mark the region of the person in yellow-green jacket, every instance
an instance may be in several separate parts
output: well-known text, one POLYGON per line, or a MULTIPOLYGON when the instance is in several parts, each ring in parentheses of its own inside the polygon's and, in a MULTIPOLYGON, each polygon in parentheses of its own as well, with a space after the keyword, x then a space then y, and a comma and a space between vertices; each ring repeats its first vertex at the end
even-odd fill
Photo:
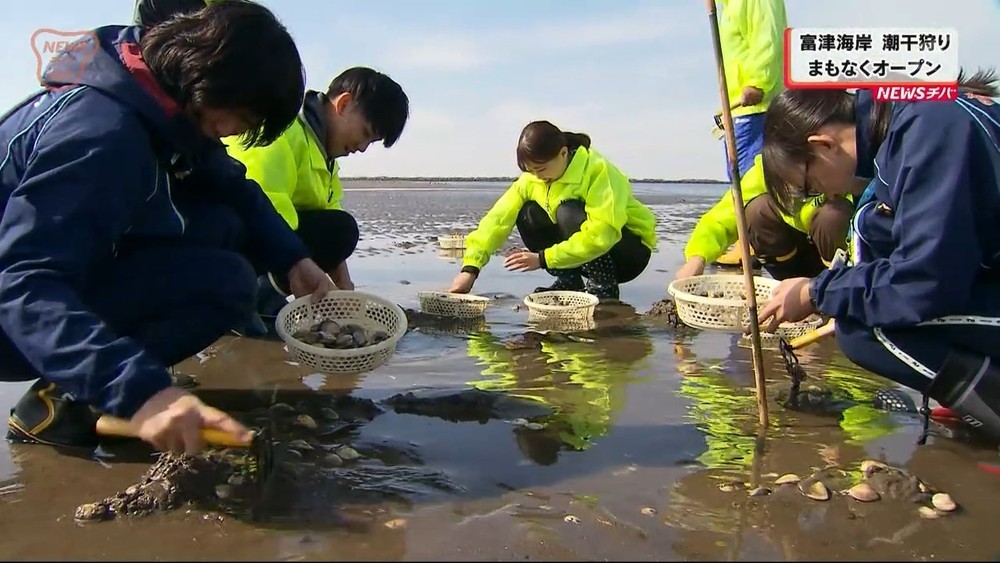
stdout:
MULTIPOLYGON (((381 141, 386 148, 393 146, 401 136, 409 115, 408 98, 401 86, 387 75, 367 67, 354 67, 346 70, 333 79, 326 92, 307 90, 299 117, 279 138, 268 146, 247 149, 235 138, 222 139, 230 155, 246 167, 247 177, 259 184, 276 209, 301 238, 318 264, 326 271, 339 289, 355 289, 347 264, 348 257, 353 254, 360 236, 356 219, 342 208, 343 189, 339 177, 339 158, 364 151, 373 143, 381 141)), ((261 319, 268 319, 276 315, 289 293, 288 280, 278 275, 264 274, 258 281, 258 314, 261 319)), ((262 327, 254 321, 255 329, 248 326, 245 335, 259 333, 262 327)))
POLYGON ((633 196, 629 179, 616 167, 591 147, 591 139, 586 134, 564 132, 548 121, 534 121, 522 130, 516 150, 518 166, 523 173, 498 200, 479 223, 478 228, 466 236, 462 270, 454 279, 450 291, 456 293, 469 293, 482 269, 507 238, 515 224, 527 250, 507 256, 504 265, 508 270, 522 272, 544 269, 557 278, 551 287, 540 287, 535 291, 556 290, 586 291, 602 299, 619 299, 619 285, 637 278, 647 266, 656 243, 655 228, 656 220, 651 210, 633 196))
MULTIPOLYGON (((722 8, 718 12, 720 39, 729 101, 732 111, 739 173, 741 177, 753 166, 754 157, 761 152, 764 115, 772 99, 784 89, 783 68, 784 31, 787 26, 784 0, 719 0, 722 8)), ((717 114, 716 123, 721 129, 722 123, 717 114)), ((731 175, 727 152, 727 174, 731 175)))
MULTIPOLYGON (((819 196, 806 200, 793 216, 780 211, 766 191, 761 154, 741 179, 741 188, 746 207, 746 214, 749 242, 764 267, 773 278, 780 280, 797 277, 816 275, 830 264, 837 250, 847 248, 847 233, 854 206, 848 198, 819 196)), ((738 237, 735 210, 731 194, 728 190, 714 206, 699 219, 685 247, 685 264, 675 273, 675 280, 702 274, 707 264, 714 262, 738 237)))

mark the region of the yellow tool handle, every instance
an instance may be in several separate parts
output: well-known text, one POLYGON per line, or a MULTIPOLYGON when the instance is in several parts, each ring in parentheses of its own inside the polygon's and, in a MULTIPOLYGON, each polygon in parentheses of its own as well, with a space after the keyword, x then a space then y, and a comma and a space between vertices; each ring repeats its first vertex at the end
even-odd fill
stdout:
MULTIPOLYGON (((103 415, 97 420, 96 428, 99 435, 136 438, 138 437, 131 423, 127 420, 109 415, 103 415)), ((230 447, 250 447, 250 441, 241 440, 224 431, 214 429, 204 428, 200 432, 203 439, 206 443, 217 446, 230 447)))
POLYGON ((835 319, 830 319, 826 324, 812 331, 794 339, 788 342, 792 349, 799 349, 815 342, 835 332, 835 319))

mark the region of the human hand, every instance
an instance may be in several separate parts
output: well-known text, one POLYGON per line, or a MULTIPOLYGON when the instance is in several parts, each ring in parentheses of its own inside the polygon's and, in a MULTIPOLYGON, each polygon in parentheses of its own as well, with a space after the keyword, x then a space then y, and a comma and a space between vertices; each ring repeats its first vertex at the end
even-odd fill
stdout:
POLYGON ((538 253, 527 251, 523 251, 512 254, 505 258, 504 265, 509 271, 526 272, 536 270, 540 268, 540 257, 538 253))
POLYGON ((706 266, 704 258, 697 256, 692 256, 676 273, 674 279, 677 280, 702 275, 706 266))
POLYGON ((194 395, 176 387, 171 386, 154 395, 144 403, 131 419, 139 437, 161 451, 194 454, 203 449, 205 445, 200 432, 203 428, 211 428, 229 433, 236 439, 248 441, 252 438, 252 433, 245 427, 227 414, 220 410, 205 404, 194 395))
POLYGON ((453 280, 452 284, 448 291, 450 293, 456 293, 465 294, 470 292, 474 284, 477 277, 473 274, 468 272, 460 272, 453 280))
POLYGON ((289 288, 296 298, 311 294, 314 302, 320 301, 328 292, 338 289, 329 276, 311 258, 305 258, 296 263, 288 272, 289 288))
POLYGON ((810 278, 801 277, 787 279, 781 282, 772 292, 770 300, 759 312, 758 319, 762 332, 774 333, 780 323, 785 322, 797 322, 817 312, 811 302, 809 294, 809 286, 810 278))
POLYGON ((742 89, 741 104, 744 108, 758 104, 763 100, 764 92, 756 87, 751 86, 747 86, 742 89))
POLYGON ((346 261, 340 263, 334 271, 330 273, 330 276, 337 288, 344 290, 353 291, 355 286, 351 278, 349 270, 346 261))

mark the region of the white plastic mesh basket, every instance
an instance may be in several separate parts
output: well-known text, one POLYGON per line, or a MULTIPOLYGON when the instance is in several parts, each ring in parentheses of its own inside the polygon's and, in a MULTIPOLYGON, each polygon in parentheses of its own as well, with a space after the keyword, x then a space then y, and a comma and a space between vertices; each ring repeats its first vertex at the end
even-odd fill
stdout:
POLYGON ((356 374, 370 371, 386 363, 395 352, 397 343, 407 330, 406 316, 399 306, 381 297, 363 292, 338 290, 329 292, 319 303, 311 303, 311 295, 296 299, 286 304, 279 312, 276 319, 276 331, 287 346, 289 353, 297 361, 325 373, 356 374), (383 330, 389 334, 388 338, 375 344, 359 348, 345 349, 331 349, 302 342, 292 336, 297 332, 325 320, 332 320, 342 324, 351 323, 372 331, 383 330))
POLYGON ((525 297, 523 301, 528 310, 528 321, 533 322, 546 322, 561 321, 560 325, 566 322, 570 324, 586 323, 593 318, 595 309, 600 300, 595 296, 584 292, 568 291, 545 291, 531 294, 525 297))
MULTIPOLYGON (((718 274, 691 277, 673 281, 668 288, 668 292, 674 299, 678 316, 686 325, 699 329, 732 332, 742 332, 749 327, 749 308, 745 293, 745 284, 743 275, 731 275, 718 274)), ((753 276, 758 309, 762 308, 770 299, 772 290, 781 282, 776 280, 759 276, 753 276)), ((790 329, 804 323, 787 323, 781 326, 790 329)), ((805 324, 793 330, 809 331, 811 325, 805 324)))
POLYGON ((438 257, 447 260, 463 259, 464 255, 464 248, 438 248, 438 257))
MULTIPOLYGON (((794 323, 781 323, 775 333, 760 332, 762 350, 778 350, 780 339, 790 341, 806 334, 813 330, 820 328, 824 323, 823 318, 816 315, 802 321, 794 323)), ((738 346, 742 348, 751 348, 751 339, 748 333, 740 336, 738 346)))
POLYGON ((445 317, 464 318, 474 318, 483 316, 492 299, 474 295, 432 291, 423 291, 418 293, 422 312, 445 317))
POLYGON ((451 233, 453 234, 439 236, 438 239, 439 244, 442 249, 461 249, 465 247, 465 235, 456 233, 451 233))

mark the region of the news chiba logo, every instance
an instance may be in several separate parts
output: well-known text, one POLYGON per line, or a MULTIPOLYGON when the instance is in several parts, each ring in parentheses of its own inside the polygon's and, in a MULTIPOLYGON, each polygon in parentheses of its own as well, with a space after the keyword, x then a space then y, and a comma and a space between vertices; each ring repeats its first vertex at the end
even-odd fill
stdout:
POLYGON ((871 89, 878 101, 943 101, 956 99, 959 68, 957 32, 950 28, 788 28, 785 32, 784 66, 785 84, 787 88, 871 89))

